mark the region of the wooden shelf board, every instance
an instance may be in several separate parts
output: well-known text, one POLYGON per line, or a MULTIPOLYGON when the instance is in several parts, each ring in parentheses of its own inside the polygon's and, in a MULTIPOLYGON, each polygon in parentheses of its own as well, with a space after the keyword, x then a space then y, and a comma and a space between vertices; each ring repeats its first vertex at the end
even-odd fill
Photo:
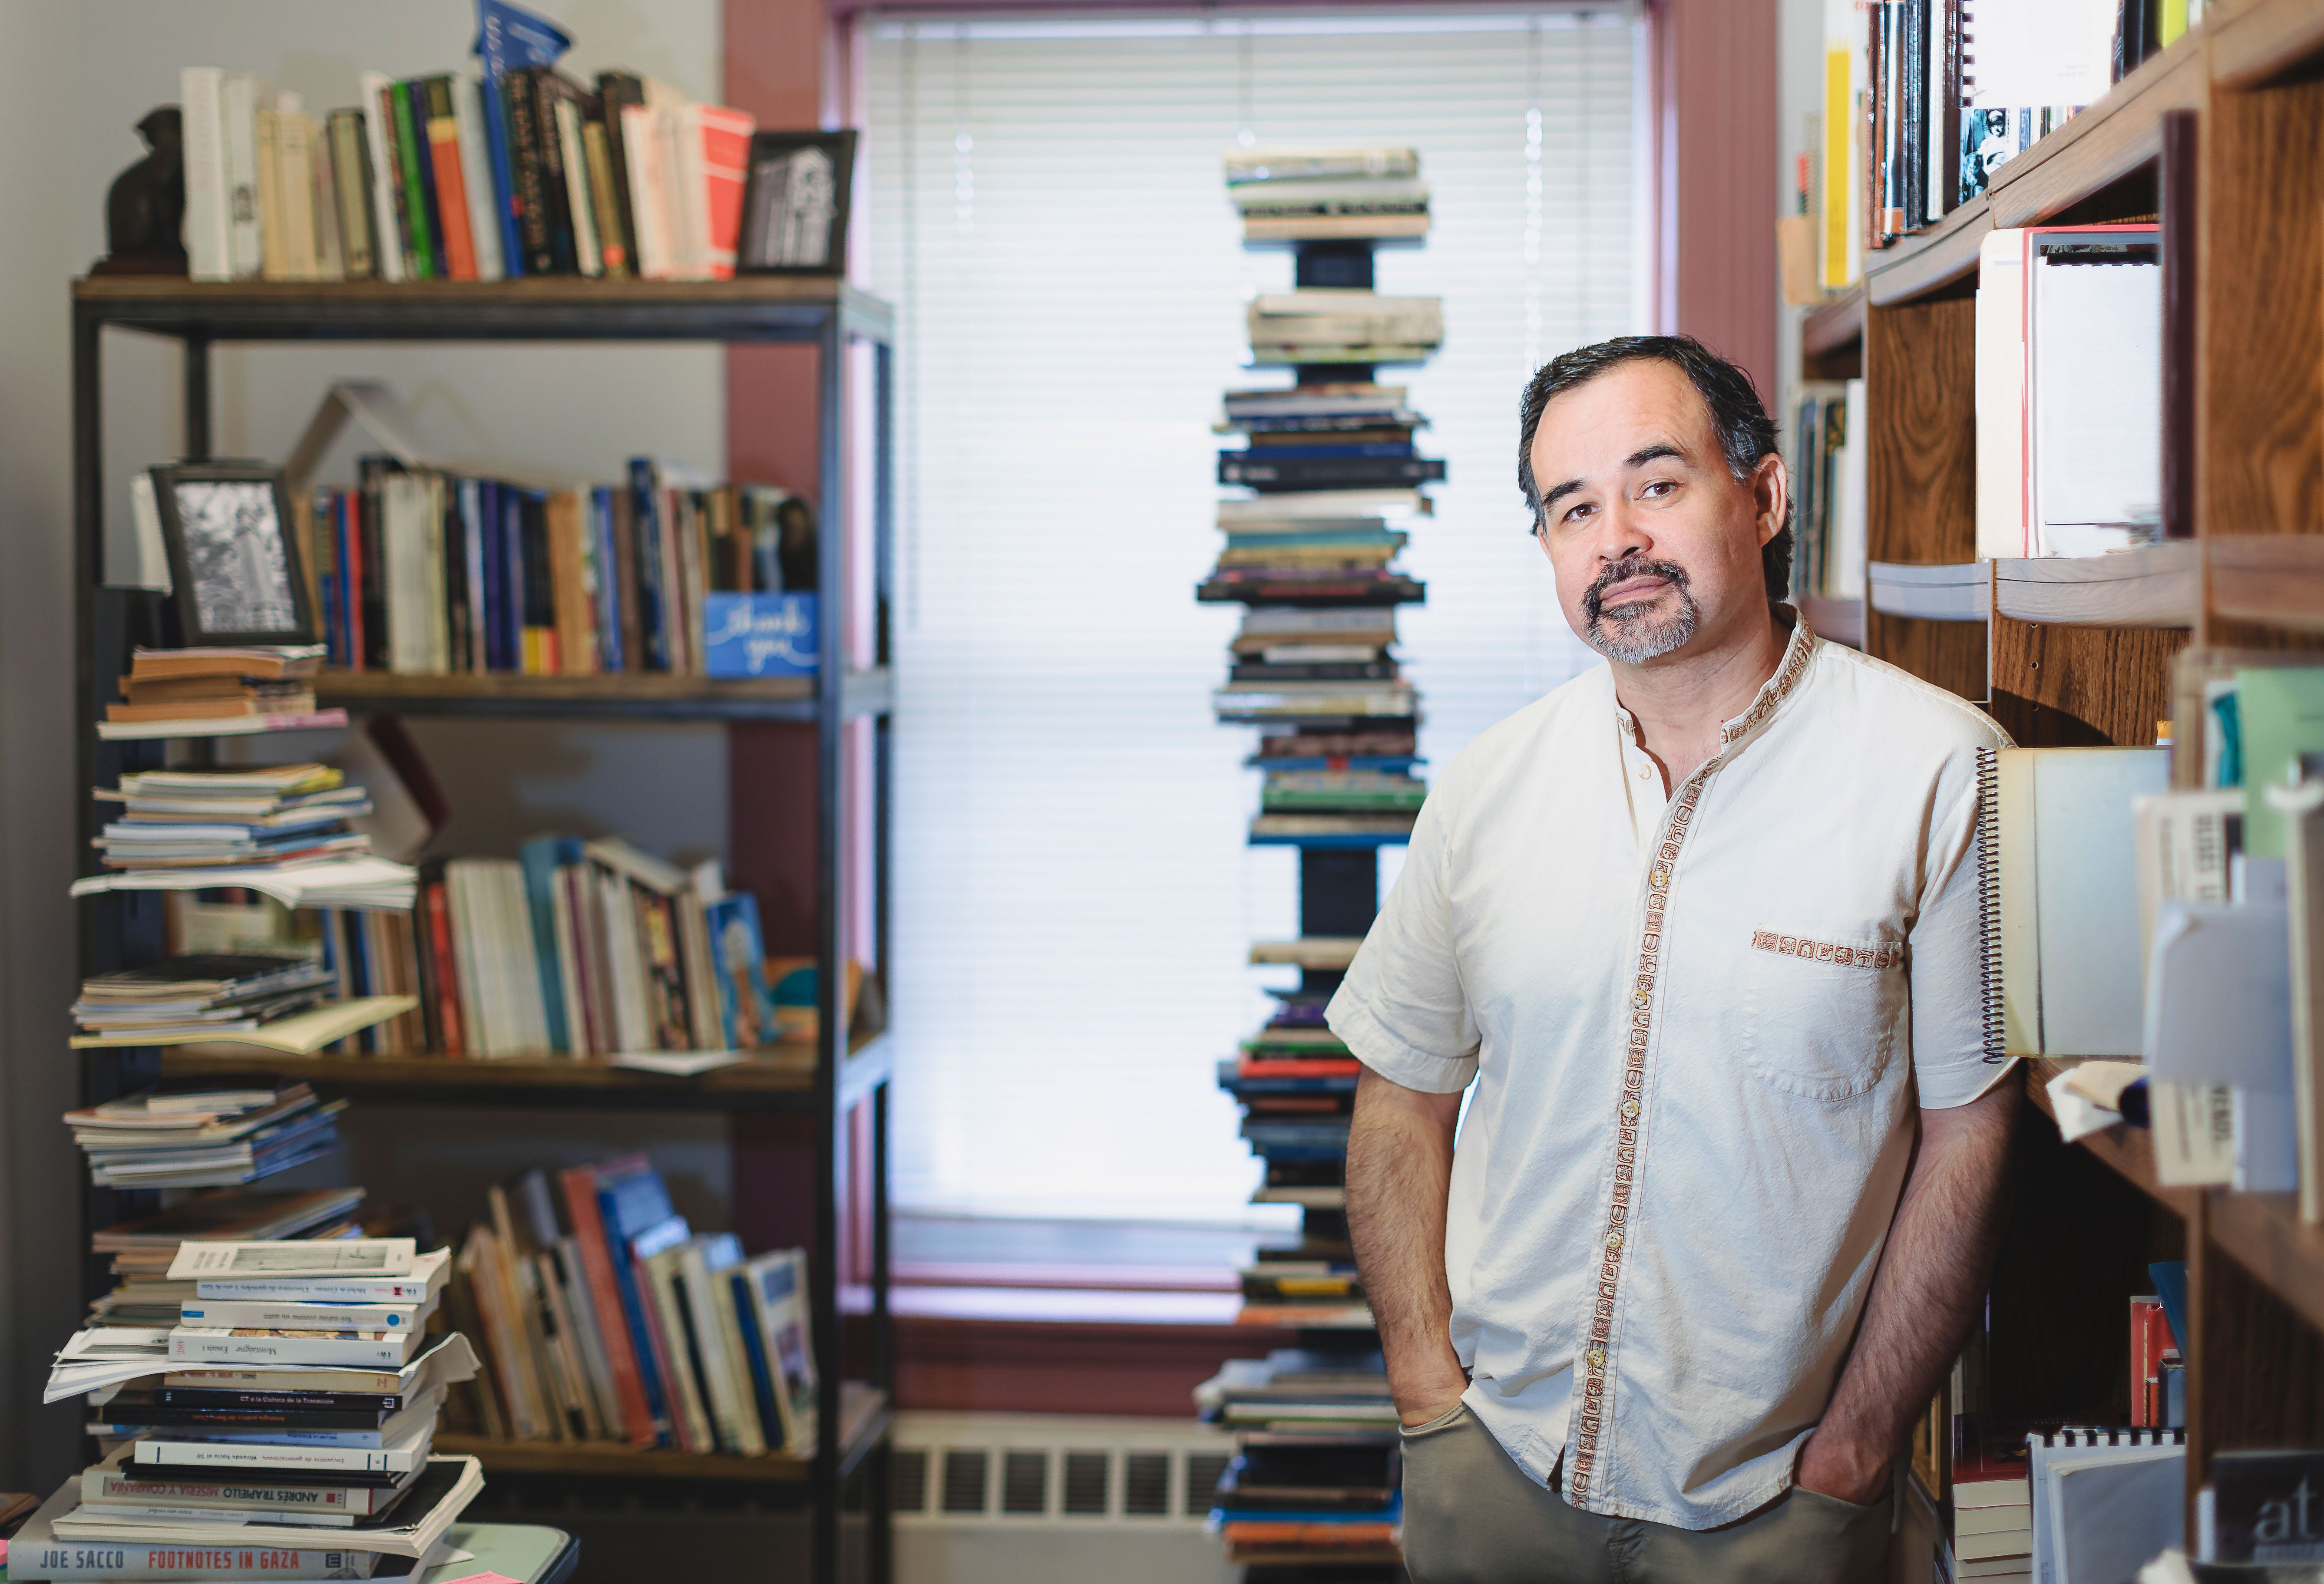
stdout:
POLYGON ((1875 562, 1868 567, 1868 593, 1871 608, 1885 614, 1922 620, 1983 623, 1989 616, 1990 576, 1985 563, 1926 566, 1875 562))
POLYGON ((724 281, 659 281, 548 276, 502 281, 193 281, 179 277, 110 276, 79 279, 73 283, 74 303, 106 322, 171 334, 199 333, 232 339, 468 336, 490 339, 494 332, 516 338, 810 338, 835 316, 851 330, 884 338, 893 332, 890 306, 833 277, 741 276, 724 281))
POLYGON ((1811 358, 1827 355, 1852 345, 1860 344, 1864 335, 1866 297, 1862 284, 1849 288, 1808 313, 1802 322, 1802 343, 1804 355, 1811 358))
MULTIPOLYGON (((615 1067, 601 1059, 555 1057, 475 1060, 430 1055, 213 1055, 164 1048, 159 1066, 161 1077, 213 1079, 231 1074, 312 1082, 327 1090, 364 1090, 375 1103, 423 1103, 439 1097, 454 1102, 504 1097, 538 1104, 618 1104, 710 1110, 812 1101, 817 1060, 813 1047, 804 1044, 766 1052, 740 1064, 687 1077, 615 1067)), ((882 1034, 855 1036, 840 1088, 843 1110, 887 1076, 888 1049, 882 1034)))
MULTIPOLYGON (((522 1474, 753 1483, 803 1483, 811 1477, 813 1459, 777 1453, 756 1458, 684 1452, 664 1448, 640 1450, 612 1442, 510 1441, 472 1435, 438 1433, 434 1447, 441 1455, 473 1455, 481 1460, 486 1476, 522 1474)), ((887 1432, 891 1417, 885 1392, 853 1380, 841 1385, 841 1460, 844 1468, 851 1467, 887 1432)))
POLYGON ((2244 535, 2211 537, 2200 541, 2208 570, 2209 608, 2212 615, 2296 631, 2324 632, 2324 535, 2244 535))
POLYGON ((1871 307, 1886 307, 1908 301, 1976 274, 1983 236, 1993 227, 1989 198, 1980 198, 1956 209, 1935 226, 1905 238, 1873 256, 1865 265, 1865 291, 1871 307))
MULTIPOLYGON (((2157 1203, 2182 1216, 2191 1216, 2200 1190, 2163 1186, 2158 1181, 2152 1129, 2117 1124, 2077 1141, 2120 1175, 2131 1182, 2157 1203)), ((2078 1059, 2025 1058, 2027 1100, 2054 1123, 2055 1111, 2045 1087, 2050 1081, 2080 1064, 2078 1059)))
POLYGON ((2141 64, 2100 100, 2001 168, 1992 183, 1992 225, 1997 228, 2038 225, 2160 157, 2163 114, 2174 110, 2201 108, 2209 92, 2204 39, 2198 29, 2141 64))
POLYGON ((2209 1206, 2211 1239, 2312 1324, 2324 1329, 2324 1229, 2301 1222, 2292 1193, 2240 1193, 2214 1190, 2209 1206))
POLYGON ((1998 614, 2021 622, 2056 625, 2099 627, 2187 628, 2194 625, 2200 601, 2200 557, 2195 541, 2181 541, 2097 557, 1999 560, 1995 563, 1994 607, 1998 614))
POLYGON ((1800 600, 1803 611, 1813 633, 1832 641, 1860 649, 1864 640, 1863 605, 1862 601, 1834 599, 1808 594, 1800 600))
MULTIPOLYGON (((355 709, 388 708, 409 714, 526 716, 587 714, 693 719, 769 719, 814 722, 818 709, 815 677, 721 678, 644 673, 602 676, 526 676, 498 673, 405 673, 329 670, 317 677, 318 700, 355 709)), ((850 673, 843 688, 843 714, 851 716, 886 710, 890 705, 890 677, 884 668, 850 673)))

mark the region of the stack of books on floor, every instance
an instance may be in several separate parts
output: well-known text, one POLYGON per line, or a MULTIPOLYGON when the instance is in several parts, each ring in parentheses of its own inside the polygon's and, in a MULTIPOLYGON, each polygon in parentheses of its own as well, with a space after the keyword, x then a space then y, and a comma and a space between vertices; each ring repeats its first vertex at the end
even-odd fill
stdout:
MULTIPOLYGON (((412 1238, 366 1238, 354 1218, 364 1191, 345 1188, 282 1193, 245 1190, 205 1195, 95 1234, 92 1251, 111 1255, 118 1285, 55 1358, 43 1401, 87 1396, 98 1460, 58 1489, 11 1544, 8 1577, 13 1579, 277 1578, 290 1580, 401 1577, 420 1570, 484 1483, 474 1459, 430 1457, 437 1418, 449 1387, 474 1376, 474 1357, 462 1335, 427 1332, 450 1261, 447 1251, 421 1255, 412 1238)), ((140 1096, 139 1111, 162 1118, 195 1097, 140 1096)), ((311 1110, 313 1097, 293 1091, 281 1102, 311 1110)))
POLYGON ((130 674, 120 680, 124 701, 108 704, 106 718, 98 723, 99 737, 106 741, 243 734, 278 730, 346 725, 345 710, 318 710, 311 683, 325 651, 320 645, 138 649, 133 655, 130 674))
POLYGON ((1246 243, 1425 237, 1429 226, 1428 194, 1416 150, 1385 148, 1368 150, 1253 149, 1230 152, 1226 164, 1229 190, 1241 217, 1246 243))
POLYGON ((1399 1584, 1401 1579, 1398 1422, 1379 1352, 1281 1349, 1262 1359, 1231 1361, 1194 1394, 1201 1417, 1236 1432, 1239 1450, 1218 1486, 1210 1524, 1225 1543, 1229 1563, 1246 1567, 1245 1584, 1286 1584, 1327 1578, 1336 1584, 1399 1584))
POLYGON ((806 1252, 790 1248, 747 1257, 733 1233, 696 1234, 673 1207, 660 1176, 641 1156, 560 1171, 554 1184, 538 1169, 489 1191, 490 1220, 470 1228, 461 1244, 447 1302, 456 1322, 483 1339, 486 1360, 474 1386, 453 1398, 456 1425, 494 1439, 613 1442, 737 1456, 810 1455, 816 1438, 816 1380, 808 1333, 806 1252))
POLYGON ((336 1117, 346 1107, 344 1100, 322 1104, 309 1086, 300 1082, 279 1090, 137 1094, 65 1114, 64 1119, 88 1158, 92 1183, 100 1187, 148 1189, 228 1186, 254 1182, 337 1151, 336 1117))
POLYGON ((816 587, 816 521, 806 501, 770 485, 693 482, 653 458, 631 459, 621 482, 558 489, 401 465, 385 457, 363 458, 355 488, 319 487, 301 506, 331 666, 346 669, 414 674, 475 673, 578 676, 622 673, 711 674, 708 636, 724 625, 733 595, 788 594, 811 602, 816 587))

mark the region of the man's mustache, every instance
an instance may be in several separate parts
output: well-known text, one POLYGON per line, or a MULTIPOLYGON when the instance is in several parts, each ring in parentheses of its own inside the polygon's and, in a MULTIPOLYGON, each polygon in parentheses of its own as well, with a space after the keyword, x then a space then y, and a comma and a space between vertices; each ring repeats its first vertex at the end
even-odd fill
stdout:
POLYGON ((1582 598, 1585 613, 1593 623, 1601 616, 1603 592, 1618 584, 1636 577, 1651 576, 1660 577, 1683 594, 1688 588, 1688 577, 1683 569, 1673 562, 1650 560, 1636 557, 1610 565, 1602 571, 1582 598))

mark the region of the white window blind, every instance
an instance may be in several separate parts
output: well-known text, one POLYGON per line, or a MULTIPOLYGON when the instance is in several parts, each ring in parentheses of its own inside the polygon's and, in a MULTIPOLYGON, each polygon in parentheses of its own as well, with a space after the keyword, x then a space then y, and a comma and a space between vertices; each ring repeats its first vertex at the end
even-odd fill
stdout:
POLYGON ((1648 310, 1639 17, 1620 6, 1579 11, 1218 19, 866 20, 870 278, 900 313, 894 1184, 899 1206, 934 1212, 1245 1222, 1257 1174, 1213 1068, 1268 1011, 1247 943, 1296 932, 1296 871, 1290 852, 1243 845, 1258 777, 1240 767, 1254 733, 1214 724, 1208 706, 1240 607, 1196 604, 1192 592, 1216 554, 1213 417, 1222 388, 1286 377, 1241 372, 1245 300, 1291 285, 1290 255, 1242 249, 1220 157, 1234 143, 1412 145, 1420 151, 1434 219, 1426 246, 1380 253, 1378 289, 1444 299, 1445 347, 1425 369, 1385 371, 1434 421, 1422 449, 1447 458, 1450 478, 1405 556, 1429 597, 1400 616, 1401 655, 1425 701, 1422 752, 1439 764, 1479 731, 1564 680, 1591 658, 1565 629, 1514 483, 1517 401, 1533 367, 1564 348, 1646 327, 1648 310))

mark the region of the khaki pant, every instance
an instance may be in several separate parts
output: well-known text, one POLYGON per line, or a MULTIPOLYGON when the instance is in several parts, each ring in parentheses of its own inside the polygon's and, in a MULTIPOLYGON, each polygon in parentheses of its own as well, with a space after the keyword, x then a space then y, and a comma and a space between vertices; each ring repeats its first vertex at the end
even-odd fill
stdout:
POLYGON ((1573 1508, 1558 1491, 1536 1484, 1464 1406, 1403 1434, 1404 1549, 1414 1584, 1877 1584, 1885 1575, 1891 1528, 1889 1504, 1863 1506, 1797 1488, 1748 1516, 1711 1531, 1690 1531, 1641 1520, 1611 1518, 1573 1508))

